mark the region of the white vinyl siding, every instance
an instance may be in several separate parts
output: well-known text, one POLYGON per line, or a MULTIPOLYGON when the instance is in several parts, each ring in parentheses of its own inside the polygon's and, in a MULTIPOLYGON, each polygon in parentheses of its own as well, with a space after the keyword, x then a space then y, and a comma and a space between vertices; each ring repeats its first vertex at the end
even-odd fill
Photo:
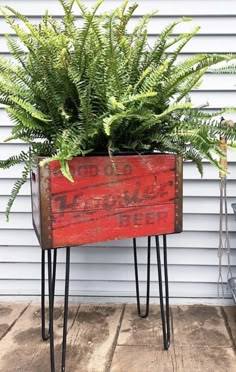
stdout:
MULTIPOLYGON (((218 172, 206 162, 203 180, 199 175, 194 165, 187 162, 184 166, 184 233, 168 236, 170 296, 176 298, 196 298, 196 302, 200 299, 217 297, 218 261, 217 256, 219 222, 219 183, 218 172)), ((40 291, 40 250, 31 222, 30 188, 28 182, 22 189, 14 205, 9 224, 5 220, 4 211, 12 186, 22 170, 22 165, 5 171, 0 170, 0 295, 18 297, 39 295, 40 291)), ((149 26, 150 44, 165 25, 181 16, 191 16, 193 20, 177 27, 176 33, 189 31, 197 25, 201 26, 200 33, 184 48, 181 58, 185 58, 195 53, 207 52, 224 53, 236 53, 236 0, 140 0, 140 5, 132 21, 131 28, 139 16, 158 8, 160 14, 154 17, 149 26)), ((111 297, 115 298, 135 295, 132 240, 101 243, 72 249, 71 280, 71 295, 111 297)), ((198 105, 209 102, 208 110, 236 105, 236 76, 226 75, 207 74, 200 89, 192 91, 192 100, 198 105)), ((18 0, 12 1, 2 0, 1 4, 10 5, 29 17, 36 24, 47 8, 51 14, 59 18, 62 14, 62 9, 56 0, 18 0)), ((230 152, 229 157, 228 201, 230 240, 232 249, 231 261, 233 266, 233 272, 236 276, 236 224, 232 212, 231 203, 236 201, 236 155, 230 152)), ((3 144, 3 140, 10 134, 12 125, 2 106, 0 106, 0 158, 5 159, 10 155, 19 153, 20 150, 28 146, 17 141, 3 144)), ((147 239, 138 239, 141 287, 144 291, 146 274, 146 260, 145 247, 147 239)), ((0 15, 0 54, 10 58, 3 33, 13 33, 0 15)), ((64 263, 64 252, 60 250, 59 255, 57 293, 63 293, 64 263)), ((105 0, 103 10, 109 10, 121 2, 116 0, 105 0)), ((152 271, 152 281, 153 295, 157 294, 157 284, 155 283, 156 269, 153 264, 152 271)), ((227 275, 227 262, 224 256, 223 265, 224 279, 227 275)), ((94 1, 84 0, 85 4, 91 5, 94 1)), ((226 117, 236 119, 236 115, 229 115, 226 117)), ((153 263, 156 258, 153 251, 153 263)))

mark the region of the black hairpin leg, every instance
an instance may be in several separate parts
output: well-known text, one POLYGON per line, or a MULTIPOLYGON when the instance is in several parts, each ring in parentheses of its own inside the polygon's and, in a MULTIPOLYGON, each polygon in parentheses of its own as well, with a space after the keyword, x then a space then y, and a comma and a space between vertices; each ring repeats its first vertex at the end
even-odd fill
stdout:
POLYGON ((166 235, 163 235, 163 246, 164 264, 164 268, 165 290, 165 300, 166 309, 164 309, 163 288, 162 278, 161 263, 160 251, 159 238, 158 236, 155 236, 156 243, 157 263, 158 267, 159 287, 160 306, 161 312, 162 323, 163 333, 163 337, 164 349, 167 351, 170 345, 170 322, 169 299, 168 277, 167 254, 167 244, 166 235))
MULTIPOLYGON (((49 338, 50 342, 50 358, 51 372, 55 372, 54 339, 53 321, 54 319, 54 303, 55 287, 56 265, 56 259, 57 257, 54 250, 53 270, 52 267, 52 263, 51 250, 48 250, 48 276, 49 298, 49 330, 48 337, 46 336, 45 327, 45 314, 42 318, 42 335, 46 338, 42 338, 45 339, 49 338)), ((70 262, 70 247, 66 247, 66 263, 65 286, 64 309, 63 341, 62 342, 62 353, 61 372, 65 372, 66 348, 67 329, 68 311, 69 284, 70 262)), ((42 278, 45 282, 45 270, 42 269, 42 278)), ((43 308, 45 311, 45 304, 43 299, 42 302, 42 315, 43 313, 43 308)), ((44 291, 45 289, 42 283, 42 293, 45 294, 44 291)), ((45 263, 45 256, 42 256, 43 260, 45 263)), ((41 297, 44 298, 44 296, 41 297)))
MULTIPOLYGON (((45 321, 45 250, 42 249, 41 264, 41 318, 42 322, 41 323, 41 327, 42 339, 45 341, 49 339, 49 329, 47 333, 46 334, 45 321)), ((53 267, 53 275, 52 279, 53 283, 53 300, 54 302, 55 286, 56 274, 57 254, 57 250, 54 250, 53 267)), ((51 252, 49 249, 47 254, 51 256, 51 252)))
MULTIPOLYGON (((159 288, 160 306, 162 323, 163 333, 163 337, 164 349, 168 350, 170 343, 170 321, 169 300, 168 277, 167 254, 167 247, 166 234, 163 237, 163 244, 164 266, 165 292, 165 302, 166 308, 164 308, 163 284, 162 279, 161 259, 160 252, 159 237, 155 235, 157 262, 158 275, 159 283, 159 288)), ((149 311, 150 289, 150 275, 151 253, 151 238, 149 235, 148 239, 147 258, 147 279, 146 302, 146 307, 144 315, 141 313, 140 300, 139 283, 138 270, 137 255, 136 238, 133 239, 134 258, 136 289, 137 305, 138 315, 142 318, 148 317, 149 311)))
POLYGON ((149 235, 148 240, 147 259, 147 279, 146 298, 146 302, 145 311, 142 315, 141 310, 140 301, 139 282, 138 271, 137 254, 136 239, 134 238, 133 240, 134 258, 135 274, 136 290, 137 306, 138 314, 141 318, 145 318, 148 316, 149 312, 149 308, 150 290, 150 268, 151 248, 151 238, 149 235))
POLYGON ((69 288, 69 284, 70 264, 70 247, 67 247, 66 254, 66 268, 65 285, 65 289, 64 308, 64 324, 63 333, 62 352, 62 358, 61 371, 64 372, 65 372, 66 349, 67 330, 68 310, 68 306, 69 288))

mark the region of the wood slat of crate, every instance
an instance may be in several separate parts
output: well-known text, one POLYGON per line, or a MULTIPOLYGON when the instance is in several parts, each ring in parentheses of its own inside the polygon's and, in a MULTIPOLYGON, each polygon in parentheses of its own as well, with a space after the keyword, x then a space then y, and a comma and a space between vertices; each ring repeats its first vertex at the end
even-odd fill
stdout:
MULTIPOLYGON (((43 248, 52 248, 64 246, 70 246, 102 241, 177 232, 181 231, 182 211, 182 162, 180 157, 171 154, 165 155, 156 154, 141 156, 137 155, 127 156, 115 156, 113 164, 108 156, 77 157, 69 162, 70 169, 74 180, 74 184, 61 175, 59 162, 51 162, 45 169, 38 167, 38 174, 34 173, 32 180, 33 185, 39 177, 40 206, 35 206, 35 200, 39 200, 34 195, 33 214, 36 218, 39 210, 41 215, 41 231, 37 232, 43 248)), ((34 223, 36 231, 39 224, 34 223)))

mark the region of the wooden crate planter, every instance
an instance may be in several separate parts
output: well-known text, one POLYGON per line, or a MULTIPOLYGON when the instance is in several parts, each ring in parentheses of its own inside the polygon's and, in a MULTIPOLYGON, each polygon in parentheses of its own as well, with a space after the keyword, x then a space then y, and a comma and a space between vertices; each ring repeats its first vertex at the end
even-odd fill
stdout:
POLYGON ((116 172, 108 156, 99 156, 77 157, 69 162, 71 172, 74 179, 74 184, 67 180, 60 172, 59 162, 55 161, 43 167, 38 166, 32 173, 31 178, 33 222, 41 247, 45 249, 78 245, 89 243, 142 236, 174 233, 182 231, 182 157, 171 154, 152 154, 143 156, 132 155, 114 156, 116 172))

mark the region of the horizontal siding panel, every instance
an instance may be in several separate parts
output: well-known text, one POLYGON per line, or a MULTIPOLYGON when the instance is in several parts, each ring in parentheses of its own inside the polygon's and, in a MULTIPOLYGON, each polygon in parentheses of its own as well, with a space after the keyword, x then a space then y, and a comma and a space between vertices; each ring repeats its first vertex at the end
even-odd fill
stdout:
MULTIPOLYGON (((98 295, 105 297, 117 297, 135 297, 135 287, 134 282, 128 282, 124 281, 119 283, 120 282, 112 281, 70 281, 70 296, 92 296, 97 297, 98 295)), ((173 283, 169 282, 170 298, 204 298, 202 297, 211 298, 216 298, 217 294, 217 283, 173 283)), ((0 283, 0 293, 5 296, 10 295, 24 295, 22 296, 31 295, 40 295, 40 280, 22 280, 18 281, 13 279, 14 280, 2 280, 0 283)), ((58 280, 56 288, 56 295, 64 295, 64 281, 58 280)), ((151 290, 151 298, 158 295, 158 284, 154 282, 150 284, 151 290)), ((146 282, 140 282, 140 293, 142 297, 146 290, 146 282)), ((232 297, 227 291, 227 287, 224 286, 225 297, 232 297)), ((47 285, 46 290, 47 292, 47 285)))
MULTIPOLYGON (((112 263, 130 265, 134 263, 133 251, 133 247, 124 247, 122 248, 109 246, 107 247, 96 247, 84 246, 71 249, 71 259, 74 264, 114 264, 112 263)), ((168 263, 171 265, 190 265, 217 266, 219 260, 216 247, 207 249, 197 248, 168 248, 168 263)), ((0 252, 1 262, 12 263, 39 263, 40 259, 41 251, 39 247, 17 247, 17 246, 9 248, 5 246, 0 247, 0 252), (14 249, 14 257, 11 256, 14 249)), ((147 261, 147 247, 138 247, 138 263, 141 265, 145 265, 147 261)), ((58 250, 57 263, 65 263, 65 250, 58 250)), ((236 265, 236 248, 231 250, 231 261, 234 266, 236 265)), ((222 260, 222 265, 227 266, 227 258, 225 253, 222 260)), ((152 248, 152 263, 155 264, 155 248, 152 248)), ((154 247, 154 241, 152 241, 152 246, 154 247)))
MULTIPOLYGON (((0 181, 1 191, 1 195, 10 195, 12 189, 16 180, 1 179, 0 181)), ((23 185, 19 193, 19 195, 24 195, 22 196, 30 195, 30 182, 27 182, 27 183, 23 185)))
POLYGON ((227 91, 232 92, 232 94, 236 94, 234 92, 236 89, 236 75, 230 74, 224 74, 206 73, 202 81, 202 83, 199 89, 197 89, 197 92, 205 91, 209 92, 214 91, 220 91, 218 92, 227 91))
POLYGON ((4 160, 8 158, 10 153, 10 155, 19 155, 22 150, 23 150, 27 152, 28 148, 29 150, 29 145, 25 144, 19 144, 10 143, 6 144, 1 144, 0 160, 4 160))
MULTIPOLYGON (((202 180, 203 183, 206 180, 213 180, 218 178, 219 177, 219 173, 218 169, 214 166, 206 162, 203 166, 203 176, 200 174, 195 164, 191 162, 187 161, 184 164, 184 168, 183 173, 184 179, 193 180, 202 180)), ((232 152, 230 156, 231 163, 228 164, 228 169, 229 173, 226 177, 230 180, 235 180, 236 169, 236 165, 234 161, 232 160, 236 160, 236 152, 232 152)))
MULTIPOLYGON (((194 17, 191 22, 184 22, 176 26, 174 30, 174 34, 178 34, 188 32, 193 28, 197 26, 201 27, 198 33, 200 35, 236 35, 235 24, 235 18, 233 17, 214 16, 210 18, 194 17)), ((149 34, 153 35, 157 35, 168 25, 172 22, 180 18, 179 16, 171 17, 163 17, 163 13, 158 13, 160 14, 151 18, 147 28, 149 34)), ((15 32, 5 20, 4 18, 0 16, 0 35, 8 34, 11 35, 15 35, 15 32)), ((135 26, 140 19, 139 17, 134 17, 136 18, 132 18, 128 26, 128 32, 132 32, 135 26)), ((32 24, 37 25, 42 22, 42 18, 28 17, 29 20, 32 24)), ((75 24, 80 28, 83 22, 78 12, 75 12, 76 17, 75 24)), ((21 21, 17 20, 17 22, 24 30, 28 30, 24 24, 21 21)), ((62 18, 55 17, 59 22, 62 18)))
POLYGON ((10 168, 6 169, 0 169, 0 178, 11 179, 15 179, 22 176, 21 175, 21 174, 23 170, 24 166, 23 162, 22 164, 18 164, 10 168))
MULTIPOLYGON (((196 215, 185 214, 183 220, 183 225, 184 231, 190 231, 194 229, 196 232, 199 231, 214 231, 218 232, 219 230, 219 216, 217 215, 209 215, 205 214, 205 215, 200 214, 196 215)), ((236 225, 235 220, 233 215, 229 215, 228 218, 228 230, 233 232, 236 231, 236 225)), ((205 208, 207 209, 207 204, 206 202, 205 208)))
POLYGON ((235 93, 233 93, 226 91, 225 92, 215 91, 214 92, 210 91, 206 92, 207 91, 192 91, 190 95, 192 102, 194 106, 199 106, 208 103, 209 107, 210 108, 214 108, 212 109, 218 108, 235 107, 235 93))
POLYGON ((3 143, 6 138, 10 137, 12 128, 11 126, 1 126, 0 129, 0 143, 3 143))
POLYGON ((0 229, 7 229, 11 230, 18 229, 23 229, 28 230, 32 229, 32 217, 31 213, 11 213, 10 221, 8 222, 6 222, 5 215, 4 213, 0 213, 0 229))
MULTIPOLYGON (((236 75, 228 74, 221 74, 207 73, 204 77, 201 85, 199 90, 205 90, 209 91, 216 90, 220 92, 223 91, 232 91, 236 90, 236 75)), ((234 92, 231 94, 235 94, 234 92)))
MULTIPOLYGON (((11 133, 13 126, 0 126, 0 145, 3 144, 4 144, 5 140, 12 136, 12 133, 11 133)), ((20 143, 24 143, 20 140, 18 139, 16 140, 15 140, 8 142, 12 144, 17 143, 15 144, 20 143)))
POLYGON ((7 126, 11 126, 13 125, 8 116, 7 112, 1 107, 0 108, 0 127, 7 126))
MULTIPOLYGON (((228 16, 236 15, 236 5, 234 1, 230 0, 190 0, 159 0, 157 3, 156 0, 145 0, 140 2, 140 4, 135 14, 140 15, 158 9, 162 15, 173 15, 173 14, 182 16, 187 15, 201 15, 205 16, 210 15, 230 15, 228 16)), ((29 1, 25 0, 17 0, 17 5, 15 0, 3 0, 0 4, 12 6, 24 14, 29 16, 36 15, 42 15, 45 13, 45 9, 48 9, 49 13, 53 15, 62 15, 63 11, 56 0, 45 0, 35 1, 33 7, 29 5, 29 1)), ((107 11, 116 8, 123 1, 111 0, 106 0, 101 7, 101 11, 107 11)), ((94 4, 94 0, 86 0, 86 5, 90 6, 94 4)))
MULTIPOLYGON (((30 196, 19 196, 15 201, 12 208, 12 212, 31 212, 31 200, 30 196)), ((0 196, 0 212, 5 212, 6 206, 8 202, 9 199, 8 196, 0 196)), ((0 183, 1 185, 1 180, 0 183)))
MULTIPOLYGON (((184 231, 193 231, 191 230, 200 231, 219 231, 219 215, 199 214, 185 214, 183 219, 183 223, 184 231)), ((31 213, 11 213, 10 221, 6 223, 5 214, 0 212, 0 229, 7 229, 11 230, 18 229, 28 230, 33 229, 32 224, 32 218, 31 213)), ((236 231, 236 224, 233 215, 229 215, 228 220, 228 225, 229 231, 236 231)), ((205 207, 207 209, 207 203, 205 207)))
MULTIPOLYGON (((200 179, 200 181, 196 181, 190 180, 192 181, 185 181, 184 184, 184 188, 183 192, 185 196, 201 196, 210 197, 219 196, 219 187, 220 183, 219 180, 211 181, 207 180, 209 181, 202 182, 200 179)), ((228 197, 235 197, 236 199, 236 182, 235 180, 233 181, 228 181, 227 184, 227 193, 228 197)))
MULTIPOLYGON (((183 209, 184 213, 189 214, 216 214, 218 215, 220 207, 219 197, 212 197, 208 196, 210 197, 185 197, 183 200, 183 209)), ((232 210, 231 204, 236 202, 236 197, 228 198, 227 197, 228 214, 233 214, 233 208, 232 210)))
POLYGON ((0 230, 0 245, 9 246, 9 247, 13 245, 26 246, 36 246, 38 245, 38 241, 36 236, 33 230, 15 230, 14 233, 13 233, 8 230, 0 230))
MULTIPOLYGON (((197 35, 192 39, 190 40, 182 50, 183 53, 200 53, 198 52, 205 53, 236 53, 236 48, 235 44, 236 36, 232 35, 227 35, 210 36, 206 35, 206 36, 197 35)), ((149 36, 149 43, 151 47, 154 45, 156 37, 152 36, 149 36)), ((169 48, 169 52, 173 52, 175 49, 174 45, 173 47, 169 48)))
MULTIPOLYGON (((186 231, 180 234, 174 235, 168 235, 168 247, 181 248, 217 248, 219 244, 219 233, 212 231, 204 231, 198 232, 194 231, 186 231)), ((13 235, 8 229, 4 230, 0 230, 1 237, 0 242, 0 246, 9 246, 9 250, 11 246, 21 246, 25 247, 30 246, 34 246, 38 247, 38 241, 33 230, 15 230, 13 235)), ((110 242, 102 242, 94 245, 94 246, 111 247, 111 246, 118 247, 122 248, 128 246, 132 246, 132 238, 127 240, 118 240, 110 242)), ((236 247, 236 234, 232 232, 229 235, 230 242, 232 247, 236 247)), ((142 247, 146 246, 147 242, 147 238, 141 238, 137 240, 142 247)))
MULTIPOLYGON (((72 263, 70 269, 70 275, 71 281, 78 280, 84 281, 85 280, 98 280, 107 281, 111 280, 118 281, 133 281, 134 277, 133 269, 133 265, 103 264, 98 265, 96 264, 76 264, 72 263)), ((218 266, 201 266, 201 276, 199 276, 199 267, 196 265, 187 266, 179 265, 169 265, 169 278, 170 282, 194 282, 196 281, 202 283, 206 282, 211 283, 215 283, 218 276, 218 266)), ((32 263, 28 264, 22 263, 0 263, 0 270, 2 279, 15 279, 20 280, 24 279, 33 280, 40 279, 41 275, 40 270, 40 265, 32 263), (11 273, 10 278, 9 273, 11 273)), ((64 274, 65 265, 59 263, 57 266, 57 278, 63 281, 65 273, 64 274)), ((146 281, 146 265, 139 265, 139 277, 141 281, 146 281)), ((157 269, 155 265, 151 265, 151 280, 154 281, 154 278, 157 278, 157 269)), ((227 275, 227 268, 223 266, 222 271, 223 276, 227 275)), ((232 267, 232 272, 234 276, 236 273, 236 267, 232 267)))

